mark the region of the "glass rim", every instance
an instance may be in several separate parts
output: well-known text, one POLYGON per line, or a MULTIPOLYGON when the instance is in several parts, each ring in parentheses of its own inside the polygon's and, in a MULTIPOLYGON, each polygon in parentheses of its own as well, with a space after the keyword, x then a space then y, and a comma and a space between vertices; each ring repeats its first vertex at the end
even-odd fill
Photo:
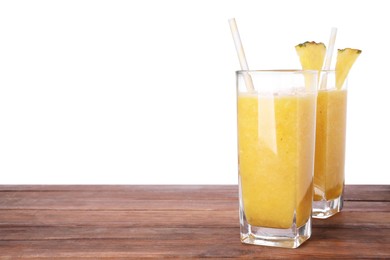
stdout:
POLYGON ((237 70, 236 72, 237 74, 248 73, 310 73, 327 72, 334 73, 335 71, 334 69, 326 70, 312 70, 294 69, 266 69, 264 70, 237 70))

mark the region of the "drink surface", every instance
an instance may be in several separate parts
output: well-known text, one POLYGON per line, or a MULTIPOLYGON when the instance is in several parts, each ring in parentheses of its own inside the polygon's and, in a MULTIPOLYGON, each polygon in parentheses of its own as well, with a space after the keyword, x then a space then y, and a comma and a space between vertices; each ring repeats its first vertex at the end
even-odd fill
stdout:
POLYGON ((241 200, 248 223, 255 226, 278 228, 291 228, 294 217, 298 227, 306 223, 311 214, 312 200, 313 169, 314 165, 315 112, 316 94, 284 94, 272 96, 261 95, 255 94, 239 94, 237 111, 238 115, 239 174, 241 185, 241 200))
POLYGON ((344 182, 345 143, 346 129, 346 118, 347 90, 342 90, 333 89, 331 90, 321 90, 318 92, 317 111, 316 141, 315 160, 314 185, 314 201, 327 200, 331 200, 338 197, 342 194, 344 182))

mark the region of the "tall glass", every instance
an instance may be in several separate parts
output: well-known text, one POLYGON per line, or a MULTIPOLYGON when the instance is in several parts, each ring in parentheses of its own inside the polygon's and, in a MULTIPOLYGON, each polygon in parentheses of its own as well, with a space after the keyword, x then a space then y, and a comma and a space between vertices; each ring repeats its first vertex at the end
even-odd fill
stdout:
POLYGON ((236 72, 237 80, 237 111, 238 133, 239 187, 239 205, 241 242, 250 244, 296 248, 311 236, 311 221, 313 190, 314 151, 315 145, 315 126, 318 71, 282 70, 273 71, 240 71, 236 72))
POLYGON ((316 141, 315 156, 314 187, 313 218, 327 218, 341 211, 343 204, 344 176, 345 152, 346 124, 347 90, 347 86, 346 82, 339 90, 335 86, 335 71, 322 71, 320 88, 318 92, 317 111, 316 141))

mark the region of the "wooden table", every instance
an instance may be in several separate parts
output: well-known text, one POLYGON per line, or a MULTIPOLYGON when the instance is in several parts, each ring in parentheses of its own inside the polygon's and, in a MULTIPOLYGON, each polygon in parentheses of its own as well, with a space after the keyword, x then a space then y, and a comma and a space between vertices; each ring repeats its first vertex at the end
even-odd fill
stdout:
POLYGON ((0 259, 51 259, 65 258, 69 259, 156 258, 214 258, 299 259, 316 257, 326 259, 346 258, 351 259, 362 258, 381 259, 390 259, 390 186, 346 186, 345 205, 343 212, 327 220, 314 220, 312 237, 298 249, 285 249, 241 244, 239 237, 238 205, 237 186, 72 186, 22 186, 2 185, 0 189, 0 259))

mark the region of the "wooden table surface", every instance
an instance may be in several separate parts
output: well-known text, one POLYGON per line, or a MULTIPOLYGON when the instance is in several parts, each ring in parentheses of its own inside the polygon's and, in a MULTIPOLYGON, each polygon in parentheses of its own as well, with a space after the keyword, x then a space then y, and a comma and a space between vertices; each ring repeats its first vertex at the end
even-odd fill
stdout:
POLYGON ((237 186, 185 186, 43 186, 1 185, 0 189, 0 259, 56 259, 60 258, 79 259, 178 258, 212 258, 303 259, 321 258, 326 259, 390 259, 390 186, 346 186, 345 205, 343 212, 326 220, 313 220, 313 236, 298 249, 285 249, 241 244, 239 237, 238 202, 237 186))

